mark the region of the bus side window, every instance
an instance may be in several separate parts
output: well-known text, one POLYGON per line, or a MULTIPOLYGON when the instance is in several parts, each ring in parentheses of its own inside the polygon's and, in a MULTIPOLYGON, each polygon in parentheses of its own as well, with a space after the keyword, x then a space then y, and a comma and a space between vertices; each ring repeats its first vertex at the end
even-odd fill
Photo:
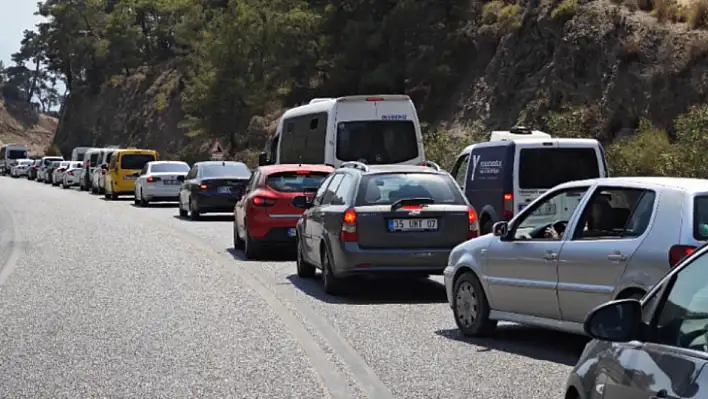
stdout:
POLYGON ((318 121, 319 121, 317 117, 314 117, 310 122, 310 130, 316 130, 318 126, 318 121))
POLYGON ((455 179, 460 187, 464 189, 465 185, 466 176, 469 163, 469 154, 465 154, 460 156, 456 162, 452 169, 451 174, 455 179))

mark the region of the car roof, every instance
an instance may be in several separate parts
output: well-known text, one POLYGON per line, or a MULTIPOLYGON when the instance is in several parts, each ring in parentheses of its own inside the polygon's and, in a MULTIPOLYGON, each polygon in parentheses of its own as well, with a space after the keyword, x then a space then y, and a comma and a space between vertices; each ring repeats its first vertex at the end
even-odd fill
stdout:
POLYGON ((366 172, 353 167, 338 168, 337 170, 357 170, 366 175, 370 174, 405 173, 416 173, 439 174, 444 174, 448 173, 443 170, 438 171, 432 168, 418 165, 367 165, 368 169, 366 172))
POLYGON ((664 188, 680 190, 689 193, 699 193, 708 192, 708 180, 704 179, 690 178, 662 177, 609 177, 605 178, 599 178, 568 182, 557 186, 560 188, 573 187, 590 184, 596 184, 601 185, 606 184, 610 185, 627 184, 644 186, 648 188, 660 189, 664 188))
POLYGON ((230 164, 241 164, 245 165, 245 163, 238 161, 202 161, 194 163, 197 165, 211 165, 230 164))
POLYGON ((186 162, 182 161, 163 160, 156 160, 158 161, 153 161, 147 162, 150 164, 186 164, 186 162))
POLYGON ((311 164, 278 164, 274 165, 270 165, 258 167, 260 171, 265 174, 270 174, 274 173, 294 171, 301 170, 308 170, 320 172, 325 172, 329 173, 335 170, 333 167, 325 165, 311 164))
POLYGON ((545 143, 570 143, 581 144, 589 147, 597 145, 598 143, 597 139, 577 138, 523 138, 519 139, 513 140, 489 141, 475 143, 467 146, 460 154, 460 155, 468 153, 472 151, 472 149, 479 148, 490 148, 515 145, 521 146, 530 145, 536 146, 545 143))

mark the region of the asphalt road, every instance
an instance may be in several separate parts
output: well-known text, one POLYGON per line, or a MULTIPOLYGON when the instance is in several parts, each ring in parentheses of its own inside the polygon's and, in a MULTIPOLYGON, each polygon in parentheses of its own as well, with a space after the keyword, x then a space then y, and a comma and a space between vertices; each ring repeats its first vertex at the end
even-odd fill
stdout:
POLYGON ((66 190, 25 180, 0 177, 0 371, 0 392, 7 397, 118 397, 365 398, 562 398, 565 381, 585 342, 581 337, 508 324, 501 325, 493 339, 464 339, 458 334, 440 280, 377 283, 366 285, 368 293, 338 299, 324 295, 318 281, 300 281, 295 274, 295 265, 287 253, 266 261, 246 261, 232 249, 232 225, 229 216, 207 216, 199 223, 178 218, 176 207, 167 204, 137 209, 130 199, 113 202, 74 189, 66 190))

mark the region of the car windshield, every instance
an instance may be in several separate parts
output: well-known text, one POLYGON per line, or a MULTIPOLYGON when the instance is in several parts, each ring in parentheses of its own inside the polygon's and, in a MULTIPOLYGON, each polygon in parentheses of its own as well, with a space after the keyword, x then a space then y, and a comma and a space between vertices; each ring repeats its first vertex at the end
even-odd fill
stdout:
POLYGON ((357 201, 357 205, 388 205, 402 199, 413 198, 431 198, 435 203, 458 204, 465 203, 454 181, 448 176, 440 174, 420 173, 396 173, 394 174, 381 174, 365 176, 362 180, 357 201))
POLYGON ((399 163, 413 159, 419 155, 417 138, 414 124, 410 121, 352 121, 350 122, 340 122, 337 126, 337 133, 336 156, 340 161, 363 161, 369 164, 386 164, 399 163))
POLYGON ((158 163, 150 165, 150 173, 187 173, 190 168, 186 163, 158 163))
POLYGON ((518 183, 520 189, 549 189, 566 182, 596 178, 600 177, 600 165, 595 148, 526 148, 520 150, 518 183))
POLYGON ((225 163, 215 163, 203 164, 199 166, 202 177, 210 178, 215 177, 234 177, 249 178, 251 174, 248 168, 245 164, 238 162, 227 162, 225 163))
POLYGON ((12 149, 7 152, 7 158, 15 160, 20 159, 26 158, 28 154, 26 150, 12 150, 12 149))
POLYGON ((66 168, 71 164, 68 162, 60 162, 59 164, 59 168, 66 168))
POLYGON ((155 156, 151 154, 125 154, 121 156, 121 163, 120 165, 121 169, 134 170, 140 170, 149 162, 155 161, 155 156))
POLYGON ((306 170, 301 170, 297 171, 293 171, 274 173, 268 176, 266 182, 267 186, 274 190, 279 192, 292 193, 304 192, 307 189, 315 189, 319 187, 322 182, 330 173, 324 172, 318 172, 306 170))

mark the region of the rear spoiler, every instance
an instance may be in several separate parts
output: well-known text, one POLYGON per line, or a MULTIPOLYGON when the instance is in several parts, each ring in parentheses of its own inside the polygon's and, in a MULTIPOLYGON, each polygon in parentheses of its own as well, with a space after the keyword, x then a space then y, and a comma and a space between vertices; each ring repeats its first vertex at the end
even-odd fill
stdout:
POLYGON ((346 102, 369 101, 409 101, 411 100, 408 95, 396 94, 389 94, 387 95, 359 95, 340 97, 335 100, 338 102, 346 102))

